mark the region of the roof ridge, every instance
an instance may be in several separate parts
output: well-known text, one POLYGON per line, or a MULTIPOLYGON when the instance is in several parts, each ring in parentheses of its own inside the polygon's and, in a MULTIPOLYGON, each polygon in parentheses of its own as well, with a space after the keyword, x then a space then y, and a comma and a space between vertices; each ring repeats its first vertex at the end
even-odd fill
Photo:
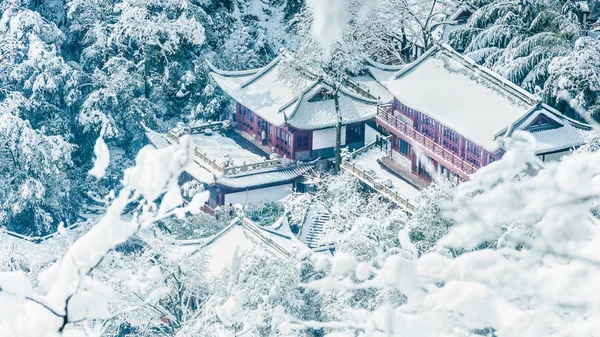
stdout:
POLYGON ((542 103, 541 106, 548 111, 553 114, 559 116, 557 117, 562 118, 569 122, 570 124, 574 124, 573 126, 581 128, 588 130, 591 130, 593 127, 587 123, 578 121, 567 116, 562 113, 556 109, 545 103, 542 103))
POLYGON ((535 97, 535 96, 515 83, 507 79, 498 73, 486 67, 479 65, 472 59, 467 56, 457 52, 450 46, 444 43, 440 43, 439 46, 440 50, 448 54, 456 60, 462 63, 470 69, 482 73, 485 77, 488 80, 506 92, 510 93, 526 103, 526 104, 535 105, 541 101, 535 97))
POLYGON ((283 171, 287 169, 289 170, 303 168, 307 166, 313 166, 316 164, 316 160, 308 162, 298 162, 295 164, 288 166, 282 166, 281 164, 276 166, 266 167, 270 170, 258 171, 260 169, 246 171, 231 175, 219 177, 223 179, 236 178, 241 178, 257 174, 271 173, 274 172, 283 171))
POLYGON ((278 55, 277 57, 272 60, 272 61, 262 68, 257 72, 250 78, 245 82, 241 84, 241 88, 244 88, 253 82, 264 74, 272 69, 281 59, 281 55, 278 55))
POLYGON ((205 59, 205 61, 209 68, 215 73, 222 76, 245 76, 252 75, 261 70, 262 68, 249 69, 247 70, 233 71, 223 70, 219 69, 215 66, 207 59, 205 59))
POLYGON ((299 104, 303 98, 306 93, 311 90, 322 81, 322 78, 319 78, 306 88, 298 95, 294 98, 279 108, 278 111, 279 113, 283 113, 285 121, 286 119, 286 122, 288 118, 292 118, 295 114, 297 110, 299 104), (284 111, 286 109, 295 102, 298 102, 292 111, 290 116, 287 116, 284 111))
POLYGON ((434 53, 440 50, 439 44, 436 44, 435 46, 431 48, 420 56, 420 57, 413 61, 414 62, 409 63, 395 74, 394 75, 394 79, 397 79, 412 69, 423 61, 429 56, 434 53))
POLYGON ((355 93, 348 89, 347 90, 345 85, 343 85, 340 87, 340 91, 346 95, 347 95, 356 99, 361 100, 368 103, 372 103, 376 104, 380 102, 379 101, 375 99, 371 99, 369 98, 363 97, 355 93))
POLYGON ((371 66, 381 70, 390 71, 398 71, 400 70, 408 64, 400 65, 388 65, 375 61, 370 58, 366 57, 368 58, 365 58, 365 61, 371 65, 371 66))
MULTIPOLYGON (((260 226, 256 224, 252 221, 246 217, 242 217, 240 223, 241 226, 246 229, 252 234, 259 239, 268 246, 272 248, 277 252, 287 258, 292 257, 292 251, 290 251, 278 243, 263 235, 260 231, 261 230, 260 226)), ((270 233, 269 231, 266 232, 270 233)))

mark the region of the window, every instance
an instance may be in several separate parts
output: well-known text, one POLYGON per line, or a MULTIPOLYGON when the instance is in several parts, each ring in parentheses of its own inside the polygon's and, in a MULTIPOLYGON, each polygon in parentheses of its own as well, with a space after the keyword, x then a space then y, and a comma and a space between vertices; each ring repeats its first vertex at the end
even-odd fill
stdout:
POLYGON ((488 158, 487 161, 488 164, 498 160, 494 155, 490 154, 488 154, 487 157, 488 158))
POLYGON ((421 132, 431 139, 435 139, 435 132, 436 124, 434 120, 428 116, 423 114, 422 114, 420 118, 421 125, 420 126, 421 132))
POLYGON ((442 127, 442 143, 445 148, 457 154, 459 153, 460 136, 457 133, 450 129, 445 127, 442 127))
POLYGON ((481 153, 481 151, 479 147, 474 144, 470 142, 468 142, 467 145, 467 151, 468 153, 478 157, 480 157, 481 153))
POLYGON ((308 136, 304 136, 300 135, 296 137, 296 147, 299 149, 304 149, 309 147, 309 138, 308 136))
POLYGON ((467 141, 466 154, 466 160, 470 163, 477 167, 481 167, 481 151, 480 147, 472 143, 467 141))
POLYGON ((397 102, 396 105, 397 109, 403 114, 407 116, 412 118, 414 116, 415 112, 416 111, 412 109, 407 106, 401 102, 399 101, 394 101, 397 102))
POLYGON ((318 92, 313 95, 309 100, 309 102, 323 101, 326 100, 334 99, 334 96, 332 92, 324 88, 321 88, 318 92))
POLYGON ((409 156, 410 154, 411 148, 410 144, 401 138, 397 138, 398 142, 397 140, 399 151, 400 153, 406 156, 409 156))

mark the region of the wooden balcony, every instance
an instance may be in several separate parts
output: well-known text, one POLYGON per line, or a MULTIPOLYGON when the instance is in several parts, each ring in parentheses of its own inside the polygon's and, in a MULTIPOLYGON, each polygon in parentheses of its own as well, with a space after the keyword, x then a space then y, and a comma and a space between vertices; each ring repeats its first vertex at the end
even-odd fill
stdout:
POLYGON ((469 175, 475 172, 478 168, 472 164, 430 138, 416 130, 392 114, 392 105, 382 105, 378 107, 377 116, 377 122, 383 126, 389 131, 409 141, 410 144, 419 148, 427 155, 460 176, 463 179, 467 180, 469 175))

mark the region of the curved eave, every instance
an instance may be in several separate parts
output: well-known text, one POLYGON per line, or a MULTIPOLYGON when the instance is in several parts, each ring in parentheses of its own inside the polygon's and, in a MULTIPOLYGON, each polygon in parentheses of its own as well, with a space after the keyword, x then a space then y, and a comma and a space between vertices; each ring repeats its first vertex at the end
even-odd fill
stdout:
POLYGON ((255 74, 261 70, 262 68, 253 69, 237 71, 228 71, 219 69, 212 64, 207 58, 205 61, 210 69, 211 69, 211 71, 222 76, 236 77, 241 76, 250 76, 255 74))
POLYGON ((388 71, 397 71, 395 72, 402 70, 407 65, 386 65, 375 61, 369 58, 366 58, 365 61, 371 66, 378 69, 388 71))
POLYGON ((277 55, 277 57, 264 67, 254 74, 254 75, 241 85, 242 88, 244 88, 255 81, 255 80, 259 78, 264 74, 269 71, 280 61, 281 57, 277 55))
POLYGON ((273 169, 269 169, 262 171, 254 171, 228 176, 220 177, 214 184, 228 189, 234 191, 241 191, 249 189, 256 189, 264 187, 290 183, 302 177, 313 169, 316 163, 316 161, 300 164, 286 168, 280 167, 273 169), (268 175, 282 175, 278 177, 268 177, 268 175), (239 180, 241 182, 235 182, 235 180, 239 180))

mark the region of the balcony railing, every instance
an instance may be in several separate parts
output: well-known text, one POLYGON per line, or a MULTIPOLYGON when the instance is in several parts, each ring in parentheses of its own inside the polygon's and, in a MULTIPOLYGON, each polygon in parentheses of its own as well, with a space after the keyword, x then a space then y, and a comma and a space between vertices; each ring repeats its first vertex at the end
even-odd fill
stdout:
POLYGON ((464 179, 468 179, 468 175, 474 173, 478 168, 472 164, 441 145, 425 135, 416 130, 392 114, 392 105, 383 105, 378 107, 377 116, 377 120, 381 123, 387 125, 390 131, 398 133, 403 136, 410 139, 415 143, 419 145, 422 150, 428 155, 448 168, 458 174, 464 179))
POLYGON ((344 171, 348 172, 356 177, 378 192, 382 195, 398 205, 402 207, 410 213, 414 213, 415 207, 409 200, 403 197, 397 192, 391 189, 377 180, 376 178, 365 171, 357 167, 353 164, 347 161, 343 161, 341 167, 344 171))
MULTIPOLYGON (((283 158, 280 158, 269 160, 258 161, 250 163, 245 163, 241 165, 231 166, 227 166, 225 167, 221 165, 214 159, 210 158, 195 147, 194 151, 195 157, 195 161, 202 166, 214 173, 221 174, 225 176, 243 172, 255 170, 263 168, 268 168, 278 166, 283 164, 283 158)), ((171 143, 177 143, 179 138, 177 134, 170 130, 167 134, 167 140, 171 143)))

